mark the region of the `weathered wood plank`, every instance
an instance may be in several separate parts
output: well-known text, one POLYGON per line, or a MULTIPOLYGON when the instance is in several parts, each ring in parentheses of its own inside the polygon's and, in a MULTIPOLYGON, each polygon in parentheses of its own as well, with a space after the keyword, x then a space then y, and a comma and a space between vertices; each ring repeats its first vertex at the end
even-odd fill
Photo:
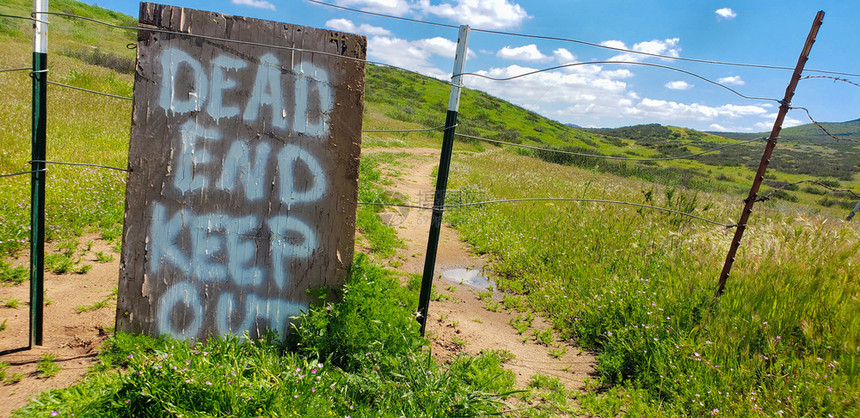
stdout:
POLYGON ((214 334, 259 334, 267 328, 286 333, 289 318, 314 302, 306 290, 328 286, 330 298, 343 283, 353 255, 366 45, 365 37, 326 30, 142 2, 140 9, 140 27, 201 35, 205 38, 140 30, 136 71, 123 246, 117 313, 117 330, 155 335, 164 334, 195 340, 214 334), (309 50, 302 51, 236 43, 211 38, 222 38, 309 50))

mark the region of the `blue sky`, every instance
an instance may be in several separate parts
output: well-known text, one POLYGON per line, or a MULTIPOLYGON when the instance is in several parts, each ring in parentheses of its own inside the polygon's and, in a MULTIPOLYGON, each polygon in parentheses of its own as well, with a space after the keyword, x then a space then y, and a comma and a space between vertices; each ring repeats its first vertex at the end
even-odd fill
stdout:
MULTIPOLYGON (((806 68, 860 74, 860 1, 749 0, 745 1, 674 0, 664 1, 568 0, 323 0, 330 3, 363 10, 452 25, 468 24, 474 28, 571 39, 671 56, 794 67, 817 10, 827 12, 806 68)), ((637 65, 602 64, 571 67, 502 83, 470 76, 463 81, 466 86, 488 92, 556 120, 591 127, 613 127, 646 123, 658 123, 704 130, 750 132, 770 131, 778 108, 774 102, 747 100, 699 79, 678 72, 637 65)), ((457 29, 413 23, 332 8, 302 0, 170 0, 173 5, 364 34, 368 37, 369 60, 391 64, 443 79, 450 79, 457 29)), ((567 63, 614 60, 624 60, 674 66, 725 84, 745 95, 781 99, 792 72, 787 71, 692 63, 640 56, 571 43, 475 32, 471 33, 466 71, 504 77, 567 63)), ((860 87, 828 79, 801 80, 792 105, 807 107, 817 121, 844 121, 860 118, 860 87)), ((114 0, 93 3, 137 17, 138 1, 114 0)), ((793 109, 786 120, 785 127, 809 122, 804 112, 793 109)), ((860 77, 837 76, 859 84, 860 77)))

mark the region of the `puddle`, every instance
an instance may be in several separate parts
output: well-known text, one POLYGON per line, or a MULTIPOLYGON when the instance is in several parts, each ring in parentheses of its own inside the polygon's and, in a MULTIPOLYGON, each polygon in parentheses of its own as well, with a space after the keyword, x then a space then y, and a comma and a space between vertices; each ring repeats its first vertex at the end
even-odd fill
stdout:
POLYGON ((477 288, 485 291, 489 286, 493 286, 495 289, 495 283, 482 275, 480 270, 460 268, 450 269, 442 271, 442 277, 447 281, 459 284, 463 284, 477 288))

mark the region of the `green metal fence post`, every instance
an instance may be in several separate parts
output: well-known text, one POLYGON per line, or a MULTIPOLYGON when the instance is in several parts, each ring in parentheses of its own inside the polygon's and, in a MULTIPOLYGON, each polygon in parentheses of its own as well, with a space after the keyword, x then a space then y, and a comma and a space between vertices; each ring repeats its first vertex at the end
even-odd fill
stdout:
POLYGON ((45 166, 46 154, 46 98, 47 76, 47 16, 40 12, 48 12, 48 0, 34 0, 35 20, 32 83, 32 129, 31 196, 31 241, 30 264, 30 332, 29 347, 43 345, 44 267, 45 184, 46 176, 45 166))
POLYGON ((421 325, 420 330, 422 337, 425 333, 428 311, 439 238, 449 171, 458 114, 462 77, 465 65, 470 27, 464 24, 459 30, 457 49, 452 78, 452 84, 450 93, 441 153, 436 185, 427 250, 418 307, 418 320, 421 325))

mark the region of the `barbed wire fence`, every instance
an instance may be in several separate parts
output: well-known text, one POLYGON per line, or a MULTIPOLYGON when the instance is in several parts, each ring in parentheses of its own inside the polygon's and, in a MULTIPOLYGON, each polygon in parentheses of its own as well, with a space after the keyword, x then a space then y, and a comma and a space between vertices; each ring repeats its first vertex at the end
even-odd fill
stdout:
MULTIPOLYGON (((581 152, 522 144, 479 136, 455 132, 458 123, 420 129, 367 129, 361 133, 389 133, 450 132, 457 137, 488 143, 497 146, 512 147, 545 153, 576 156, 588 159, 617 160, 639 163, 679 160, 691 160, 732 147, 763 141, 774 142, 779 138, 758 138, 730 143, 702 151, 678 156, 656 157, 628 157, 581 152)), ((418 205, 381 202, 357 202, 361 205, 393 207, 443 212, 447 210, 496 204, 534 202, 579 202, 637 207, 689 218, 725 228, 735 228, 747 226, 713 220, 672 209, 639 203, 614 200, 559 197, 530 197, 526 198, 492 198, 475 202, 434 205, 418 205)), ((455 72, 451 79, 459 79, 465 76, 477 77, 502 82, 509 81, 545 72, 586 65, 633 65, 644 66, 681 73, 719 87, 746 100, 771 101, 792 109, 803 110, 812 122, 828 136, 839 141, 860 142, 850 138, 841 138, 831 133, 820 123, 813 118, 808 109, 800 106, 793 106, 779 99, 746 95, 724 84, 709 79, 694 72, 667 65, 639 62, 614 61, 610 60, 568 64, 531 71, 508 77, 493 77, 477 72, 455 72)), ((419 72, 388 64, 324 52, 264 43, 242 41, 182 32, 140 27, 122 26, 83 16, 56 12, 40 12, 41 15, 52 15, 76 19, 117 29, 158 33, 197 38, 205 41, 235 43, 259 47, 330 56, 340 59, 358 60, 368 64, 388 67, 423 76, 419 72)), ((795 68, 751 63, 740 63, 703 59, 668 56, 624 49, 573 39, 488 30, 475 28, 471 31, 489 34, 568 42, 621 52, 679 61, 728 66, 735 66, 774 70, 791 70, 795 68)), ((827 79, 856 86, 860 85, 844 77, 860 77, 860 74, 828 70, 807 69, 806 72, 818 73, 827 75, 809 75, 800 79, 827 79)), ((849 193, 860 199, 858 194, 851 190, 833 188, 813 179, 788 184, 772 190, 767 194, 753 201, 768 201, 789 186, 804 183, 816 184, 836 193, 849 193)), ((355 12, 454 29, 461 27, 362 11, 314 0, 306 0, 313 3, 355 12)), ((47 80, 47 84, 124 101, 134 100, 130 97, 85 88, 55 81, 47 80)), ((114 167, 102 164, 41 160, 33 159, 27 163, 99 168, 128 172, 127 168, 114 167)), ((36 70, 30 67, 0 69, 0 73, 29 72, 31 77, 41 73, 48 77, 47 70, 36 70)), ((46 168, 0 175, 0 179, 47 172, 46 168)), ((0 14, 0 17, 22 19, 40 23, 48 23, 34 16, 17 16, 0 14)), ((457 88, 463 87, 462 82, 449 82, 430 77, 438 83, 457 88)), ((857 208, 847 218, 852 218, 857 208)))

